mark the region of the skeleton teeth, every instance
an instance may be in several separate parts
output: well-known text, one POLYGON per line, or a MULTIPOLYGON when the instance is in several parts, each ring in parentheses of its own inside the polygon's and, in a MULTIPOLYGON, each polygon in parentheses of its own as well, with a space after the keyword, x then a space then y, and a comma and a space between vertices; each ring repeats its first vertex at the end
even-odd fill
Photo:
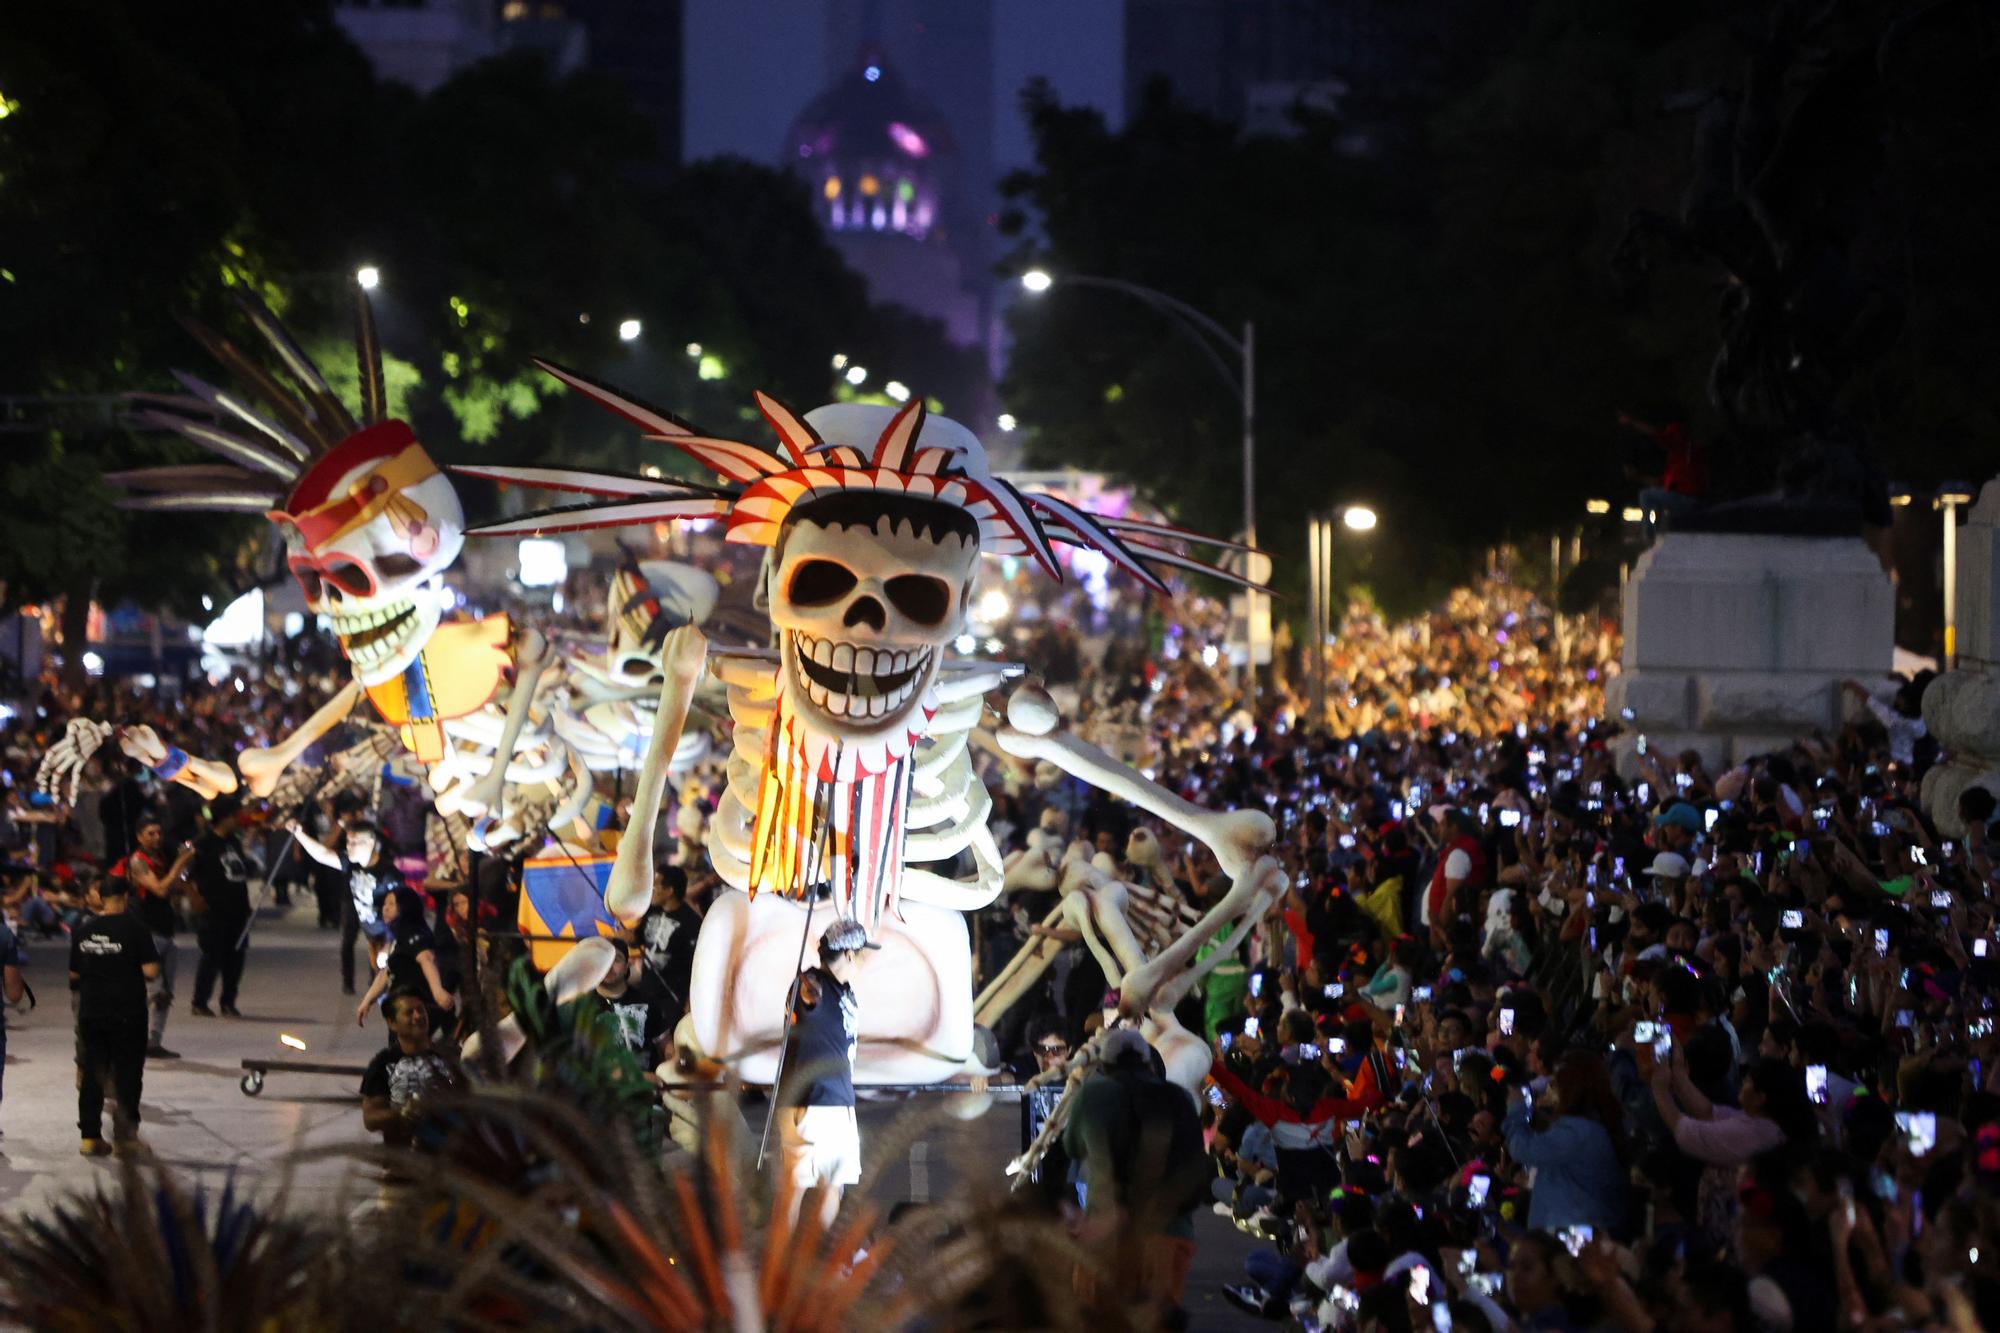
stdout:
POLYGON ((842 643, 835 646, 829 663, 833 670, 843 672, 853 672, 856 653, 851 645, 842 643))
POLYGON ((855 649, 854 673, 859 676, 871 676, 876 674, 876 650, 864 647, 855 649))

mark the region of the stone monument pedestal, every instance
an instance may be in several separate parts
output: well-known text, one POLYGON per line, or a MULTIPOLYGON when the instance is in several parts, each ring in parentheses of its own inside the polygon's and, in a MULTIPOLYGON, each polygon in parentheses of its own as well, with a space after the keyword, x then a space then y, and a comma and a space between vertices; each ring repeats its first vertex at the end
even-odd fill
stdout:
POLYGON ((1815 728, 1837 729, 1846 713, 1841 684, 1849 678, 1872 684, 1887 674, 1893 659, 1894 589, 1878 558, 1860 539, 1666 532, 1640 558, 1624 591, 1622 673, 1606 685, 1607 714, 1621 718, 1625 730, 1611 745, 1619 772, 1629 778, 1636 770, 1638 736, 1645 736, 1649 753, 1669 755, 1694 748, 1712 773, 1786 745, 1815 728))
POLYGON ((1966 788, 1977 784, 2000 796, 2000 479, 1986 483, 1957 533, 1955 609, 1956 663, 1930 683, 1921 705, 1927 732, 1941 745, 1944 758, 1925 773, 1921 791, 1923 808, 1944 835, 1957 838, 1965 832, 1957 813, 1957 799, 1966 788))

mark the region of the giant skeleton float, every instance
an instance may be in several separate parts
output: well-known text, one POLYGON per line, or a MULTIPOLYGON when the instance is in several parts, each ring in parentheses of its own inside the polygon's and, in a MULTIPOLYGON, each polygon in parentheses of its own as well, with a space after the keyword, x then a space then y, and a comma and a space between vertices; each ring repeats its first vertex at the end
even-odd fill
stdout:
MULTIPOLYGON (((1049 695, 1032 682, 1016 685, 990 738, 1006 755, 1056 768, 1135 805, 1212 850, 1232 887, 1192 928, 1159 930, 1158 885, 1121 883, 1110 860, 1043 849, 1004 869, 967 744, 1011 671, 997 663, 950 660, 981 555, 1025 557, 1060 581, 1057 544, 1094 548, 1152 591, 1165 591, 1155 565, 1233 577, 1187 555, 1187 545, 1234 546, 1140 518, 1100 516, 993 475, 973 433, 922 406, 827 405, 801 415, 758 393, 778 449, 711 436, 582 374, 538 362, 565 384, 717 475, 714 485, 555 467, 459 466, 461 475, 586 497, 574 505, 467 529, 453 486, 404 422, 389 419, 368 298, 358 293, 361 414, 356 420, 268 310, 245 305, 290 383, 212 331, 192 331, 240 385, 227 390, 181 375, 190 397, 145 399, 149 419, 203 445, 224 462, 120 474, 134 508, 267 513, 312 606, 337 634, 354 678, 291 736, 226 763, 185 755, 147 728, 77 720, 44 762, 45 784, 69 783, 104 741, 206 796, 238 787, 267 796, 302 752, 367 700, 446 815, 466 816, 476 845, 549 835, 566 852, 583 833, 599 767, 641 748, 630 827, 652 829, 672 771, 704 747, 685 727, 692 693, 706 671, 723 684, 734 727, 725 792, 705 844, 724 884, 701 930, 679 1048, 721 1062, 747 1084, 772 1081, 801 945, 836 917, 858 919, 881 950, 859 980, 859 1084, 929 1084, 985 1072, 975 1053, 975 1019, 991 1024, 1046 967, 1046 945, 1032 940, 975 1001, 965 917, 1015 886, 1059 887, 1058 918, 1080 932, 1176 1081, 1193 1091, 1210 1066, 1205 1044, 1174 1021, 1173 1007, 1222 955, 1195 956, 1220 931, 1259 919, 1284 889, 1267 813, 1196 808, 1065 729, 1049 695), (713 650, 694 622, 708 592, 696 587, 675 611, 658 604, 645 568, 627 565, 612 593, 612 639, 603 652, 560 661, 543 634, 499 617, 445 622, 441 578, 468 536, 517 536, 696 519, 723 521, 727 540, 762 547, 773 647, 713 650), (969 878, 946 875, 968 853, 969 878)), ((619 839, 602 899, 611 922, 634 924, 650 905, 653 838, 619 839)), ((546 978, 559 1000, 594 987, 618 955, 601 937, 572 947, 546 978)))

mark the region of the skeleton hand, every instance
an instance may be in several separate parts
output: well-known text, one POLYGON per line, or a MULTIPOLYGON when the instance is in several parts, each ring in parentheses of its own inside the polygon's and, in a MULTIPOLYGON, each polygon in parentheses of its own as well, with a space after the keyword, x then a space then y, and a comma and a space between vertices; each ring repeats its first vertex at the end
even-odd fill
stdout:
POLYGON ((95 752, 117 732, 113 726, 83 718, 70 720, 62 738, 48 749, 37 771, 37 787, 65 804, 73 805, 82 773, 95 752))

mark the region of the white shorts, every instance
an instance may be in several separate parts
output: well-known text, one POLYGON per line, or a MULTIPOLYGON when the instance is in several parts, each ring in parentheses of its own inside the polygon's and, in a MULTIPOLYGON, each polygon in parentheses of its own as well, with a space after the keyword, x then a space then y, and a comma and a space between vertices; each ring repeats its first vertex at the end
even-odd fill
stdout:
POLYGON ((861 1157, 856 1112, 852 1106, 813 1106, 780 1109, 778 1116, 782 1164, 793 1186, 803 1191, 816 1185, 844 1186, 858 1183, 861 1177, 861 1157))

